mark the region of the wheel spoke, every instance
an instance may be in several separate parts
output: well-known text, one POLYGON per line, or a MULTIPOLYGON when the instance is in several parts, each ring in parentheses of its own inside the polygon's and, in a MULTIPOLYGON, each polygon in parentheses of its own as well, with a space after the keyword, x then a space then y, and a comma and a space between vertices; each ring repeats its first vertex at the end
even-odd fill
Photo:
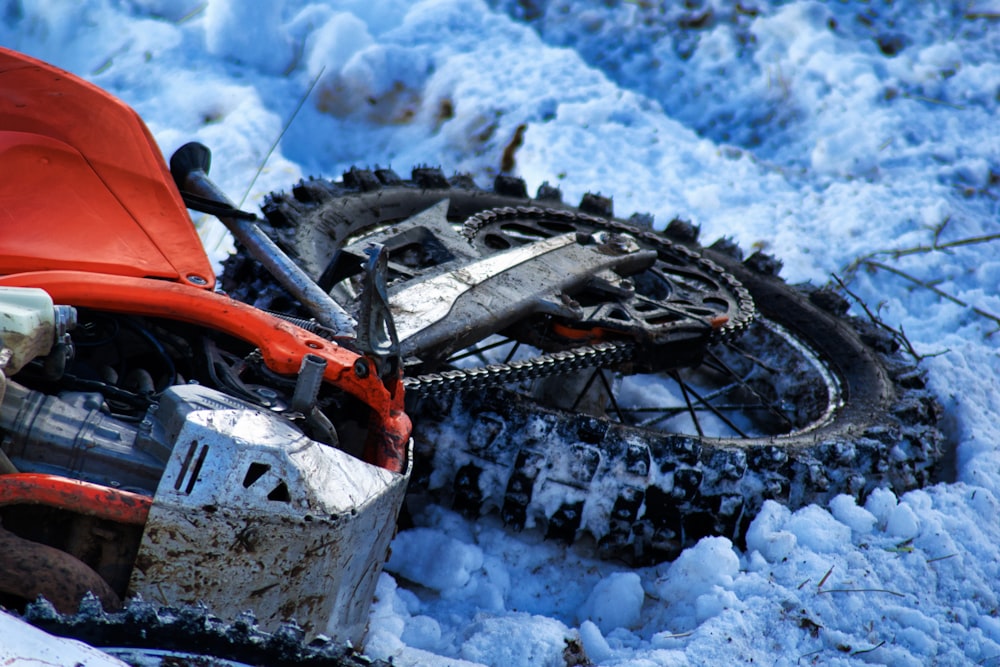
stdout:
MULTIPOLYGON (((625 413, 634 413, 653 412, 660 413, 660 416, 643 421, 636 425, 646 428, 654 426, 685 412, 689 413, 696 411, 706 412, 709 408, 692 407, 689 401, 686 406, 648 406, 625 409, 625 413)), ((730 384, 704 395, 702 399, 706 403, 726 394, 736 385, 730 384)), ((725 409, 734 411, 743 409, 747 406, 739 405, 728 405, 724 407, 714 406, 719 410, 725 409)), ((683 393, 686 387, 691 385, 669 375, 681 389, 683 393)))
POLYGON ((794 428, 794 424, 783 411, 776 409, 773 404, 760 394, 758 390, 753 387, 735 372, 731 368, 724 360, 717 356, 713 350, 709 349, 707 354, 724 369, 743 388, 752 394, 757 400, 760 406, 765 408, 772 414, 785 423, 790 429, 794 428))
POLYGON ((447 362, 451 363, 475 356, 485 363, 490 362, 485 356, 485 352, 513 343, 513 347, 503 363, 509 362, 513 357, 520 345, 519 342, 504 338, 495 342, 484 345, 476 345, 465 349, 449 358, 447 362))
POLYGON ((516 353, 520 348, 521 344, 519 341, 515 341, 509 353, 505 358, 503 363, 509 363, 514 357, 516 353))
POLYGON ((688 409, 699 437, 704 438, 704 432, 702 428, 696 412, 693 407, 688 392, 688 388, 676 371, 670 372, 670 374, 681 389, 683 397, 688 409))
POLYGON ((625 423, 624 415, 618 404, 612 387, 602 369, 598 369, 597 373, 599 374, 602 383, 609 398, 612 407, 620 423, 625 423))
POLYGON ((725 344, 735 352, 740 355, 769 372, 776 375, 781 372, 755 355, 749 353, 734 341, 730 341, 725 344))
POLYGON ((600 369, 596 369, 587 381, 583 388, 579 393, 570 408, 570 410, 576 410, 583 398, 588 392, 600 373, 600 369))
MULTIPOLYGON (((688 396, 688 392, 692 395, 714 415, 741 437, 748 438, 747 434, 728 418, 719 410, 705 399, 692 387, 685 383, 678 373, 672 372, 671 374, 680 386, 686 402, 690 402, 688 396)), ((704 437, 700 424, 696 423, 696 427, 699 433, 699 436, 704 437)))

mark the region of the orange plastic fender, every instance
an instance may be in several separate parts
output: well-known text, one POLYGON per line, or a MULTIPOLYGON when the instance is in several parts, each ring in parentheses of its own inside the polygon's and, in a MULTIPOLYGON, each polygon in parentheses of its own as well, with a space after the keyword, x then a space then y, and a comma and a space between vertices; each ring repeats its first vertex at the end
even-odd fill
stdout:
POLYGON ((155 276, 210 290, 215 280, 210 263, 167 166, 147 127, 133 109, 107 92, 63 70, 20 53, 0 47, 0 164, 4 164, 0 188, 0 273, 54 269, 87 270, 138 276, 155 276))

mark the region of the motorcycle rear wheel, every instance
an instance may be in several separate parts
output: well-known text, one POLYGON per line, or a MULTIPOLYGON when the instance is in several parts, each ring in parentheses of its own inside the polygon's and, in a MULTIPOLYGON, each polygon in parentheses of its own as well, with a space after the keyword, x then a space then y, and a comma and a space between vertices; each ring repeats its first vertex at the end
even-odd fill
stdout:
MULTIPOLYGON (((725 535, 740 544, 750 522, 767 498, 794 508, 847 493, 862 502, 875 487, 887 487, 899 493, 931 483, 939 476, 945 444, 937 425, 940 409, 913 360, 902 351, 897 335, 872 320, 847 316, 848 303, 833 290, 790 286, 776 276, 780 263, 760 253, 746 259, 728 240, 701 247, 694 227, 674 220, 662 234, 721 267, 747 288, 757 307, 761 321, 726 348, 720 342, 708 357, 734 354, 739 362, 767 368, 750 391, 740 386, 738 393, 760 394, 735 412, 759 410, 761 403, 788 404, 751 430, 724 425, 712 431, 692 417, 685 426, 670 428, 621 417, 621 387, 639 378, 655 386, 663 381, 653 373, 623 374, 607 383, 617 402, 586 409, 562 399, 559 391, 519 387, 474 391, 409 401, 418 458, 413 485, 471 515, 496 511, 512 529, 535 528, 563 540, 592 539, 601 555, 642 563, 669 559, 705 535, 725 535)), ((587 195, 578 209, 561 204, 554 189, 543 186, 536 199, 528 199, 522 181, 500 177, 492 190, 479 189, 466 177, 445 178, 439 170, 420 168, 406 181, 387 170, 348 172, 341 183, 312 178, 265 203, 266 231, 319 281, 333 254, 347 241, 449 199, 448 218, 458 224, 477 213, 503 207, 536 206, 561 208, 611 218, 610 200, 587 195)), ((294 306, 253 261, 239 253, 227 263, 222 285, 235 296, 278 311, 294 306)), ((692 397, 681 383, 680 393, 688 403, 692 397)), ((705 365, 685 373, 704 374, 705 365)))

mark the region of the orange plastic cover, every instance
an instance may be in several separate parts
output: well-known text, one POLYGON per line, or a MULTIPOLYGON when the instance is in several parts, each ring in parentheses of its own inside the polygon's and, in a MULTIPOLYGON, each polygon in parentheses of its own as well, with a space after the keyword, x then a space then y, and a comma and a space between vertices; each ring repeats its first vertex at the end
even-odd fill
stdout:
POLYGON ((90 271, 127 276, 163 278, 210 289, 214 284, 214 273, 163 158, 144 123, 130 107, 104 91, 60 69, 18 53, 0 47, 0 270, 0 274, 56 269, 90 271))

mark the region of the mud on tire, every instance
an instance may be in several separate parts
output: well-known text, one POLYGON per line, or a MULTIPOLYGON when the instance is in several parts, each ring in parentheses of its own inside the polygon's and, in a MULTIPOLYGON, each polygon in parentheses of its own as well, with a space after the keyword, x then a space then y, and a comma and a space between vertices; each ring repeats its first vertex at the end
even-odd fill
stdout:
MULTIPOLYGON (((782 433, 731 435, 669 432, 620 423, 608 417, 548 407, 518 391, 493 390, 411 401, 417 455, 413 486, 469 514, 497 512, 512 529, 536 528, 559 540, 593 539, 600 554, 640 563, 668 559, 705 535, 725 535, 740 543, 748 525, 767 498, 795 507, 848 493, 861 501, 876 487, 889 487, 898 493, 927 484, 937 476, 944 443, 936 425, 940 410, 915 363, 902 352, 897 335, 870 320, 847 315, 848 302, 831 289, 789 286, 777 276, 781 262, 760 253, 746 258, 727 240, 701 248, 694 226, 675 220, 662 233, 723 267, 750 291, 762 319, 773 324, 776 337, 807 350, 821 364, 837 389, 830 406, 814 408, 805 422, 782 433)), ((439 169, 417 168, 406 181, 389 170, 350 170, 339 183, 315 178, 300 183, 289 193, 274 193, 264 205, 267 232, 321 284, 330 258, 345 239, 414 214, 449 198, 449 219, 457 223, 484 209, 521 205, 563 208, 558 190, 543 185, 535 199, 528 199, 523 181, 500 176, 491 191, 477 188, 468 176, 445 177, 439 169)), ((265 308, 294 311, 296 305, 242 250, 227 262, 222 286, 234 296, 265 308)), ((812 381, 788 382, 795 373, 778 367, 771 384, 784 384, 779 399, 805 406, 825 391, 812 381)), ((611 218, 610 199, 588 194, 576 210, 611 218)), ((770 347, 768 335, 755 337, 752 331, 741 341, 748 346, 770 347)), ((769 349, 744 350, 749 358, 767 357, 769 349)))

